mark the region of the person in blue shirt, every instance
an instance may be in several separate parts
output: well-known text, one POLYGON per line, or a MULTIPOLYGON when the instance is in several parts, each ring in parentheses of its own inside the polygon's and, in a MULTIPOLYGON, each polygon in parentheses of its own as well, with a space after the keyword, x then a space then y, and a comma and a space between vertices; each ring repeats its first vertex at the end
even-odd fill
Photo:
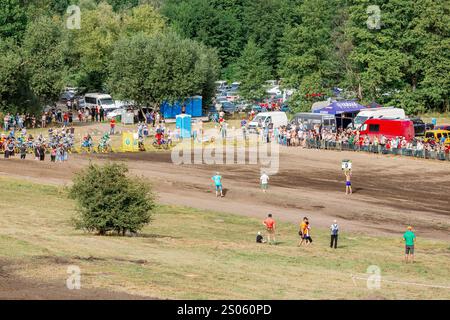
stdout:
POLYGON ((216 190, 216 197, 218 197, 220 191, 220 196, 223 197, 224 197, 223 193, 222 182, 222 178, 219 173, 220 172, 216 172, 216 175, 212 177, 212 181, 214 182, 216 190))

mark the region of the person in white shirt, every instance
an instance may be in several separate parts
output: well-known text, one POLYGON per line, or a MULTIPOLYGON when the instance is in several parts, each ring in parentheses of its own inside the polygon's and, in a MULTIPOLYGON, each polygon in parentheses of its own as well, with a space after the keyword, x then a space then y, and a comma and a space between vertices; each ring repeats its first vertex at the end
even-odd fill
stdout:
POLYGON ((333 245, 335 250, 337 247, 338 235, 339 231, 339 227, 336 220, 334 220, 334 222, 331 226, 330 228, 331 232, 331 237, 330 248, 333 248, 333 245))
POLYGON ((269 177, 264 171, 260 178, 261 185, 261 189, 262 189, 264 193, 266 193, 268 186, 269 177))

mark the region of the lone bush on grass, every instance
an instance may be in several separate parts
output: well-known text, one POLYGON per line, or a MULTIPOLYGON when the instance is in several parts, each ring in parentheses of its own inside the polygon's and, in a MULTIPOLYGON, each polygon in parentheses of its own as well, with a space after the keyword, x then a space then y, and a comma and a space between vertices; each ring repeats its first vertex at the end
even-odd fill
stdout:
POLYGON ((134 233, 138 232, 147 224, 151 221, 151 212, 155 206, 154 197, 150 185, 141 179, 137 178, 130 178, 125 174, 129 171, 125 165, 117 164, 108 164, 101 166, 90 164, 88 168, 77 174, 74 179, 74 183, 70 190, 70 197, 77 200, 79 216, 74 219, 76 229, 83 229, 91 232, 94 231, 101 235, 114 231, 121 235, 125 235, 127 231, 134 233))

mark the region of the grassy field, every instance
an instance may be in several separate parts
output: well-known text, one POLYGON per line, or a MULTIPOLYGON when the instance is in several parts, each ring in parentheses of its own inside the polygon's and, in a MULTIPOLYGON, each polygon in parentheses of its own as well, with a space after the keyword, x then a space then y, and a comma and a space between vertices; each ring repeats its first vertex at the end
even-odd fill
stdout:
POLYGON ((0 177, 0 259, 13 263, 11 272, 15 275, 41 281, 66 281, 68 265, 78 265, 82 272, 82 288, 101 288, 160 298, 186 299, 355 299, 376 298, 399 299, 450 299, 450 289, 384 282, 384 280, 432 285, 450 286, 449 273, 450 245, 446 243, 418 238, 416 263, 406 265, 402 262, 403 248, 401 237, 370 237, 360 234, 342 234, 339 250, 328 249, 328 231, 312 229, 314 244, 309 247, 297 247, 297 226, 290 224, 280 224, 278 246, 256 245, 255 240, 256 231, 261 230, 261 221, 237 216, 199 211, 188 208, 161 206, 156 210, 152 224, 145 229, 140 237, 101 237, 74 230, 70 222, 75 213, 73 201, 67 199, 65 190, 61 187, 37 184, 0 177), (365 281, 360 279, 352 280, 352 275, 367 277, 366 270, 371 264, 381 268, 381 290, 368 290, 365 281))

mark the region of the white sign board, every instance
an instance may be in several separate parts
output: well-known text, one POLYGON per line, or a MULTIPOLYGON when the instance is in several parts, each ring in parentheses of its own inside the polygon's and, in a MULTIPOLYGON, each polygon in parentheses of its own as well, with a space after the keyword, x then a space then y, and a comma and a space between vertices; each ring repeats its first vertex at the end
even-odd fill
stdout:
POLYGON ((134 124, 134 113, 127 112, 122 115, 122 121, 121 119, 122 124, 134 124))
POLYGON ((352 168, 352 162, 349 160, 343 160, 342 163, 342 170, 351 170, 352 168))

